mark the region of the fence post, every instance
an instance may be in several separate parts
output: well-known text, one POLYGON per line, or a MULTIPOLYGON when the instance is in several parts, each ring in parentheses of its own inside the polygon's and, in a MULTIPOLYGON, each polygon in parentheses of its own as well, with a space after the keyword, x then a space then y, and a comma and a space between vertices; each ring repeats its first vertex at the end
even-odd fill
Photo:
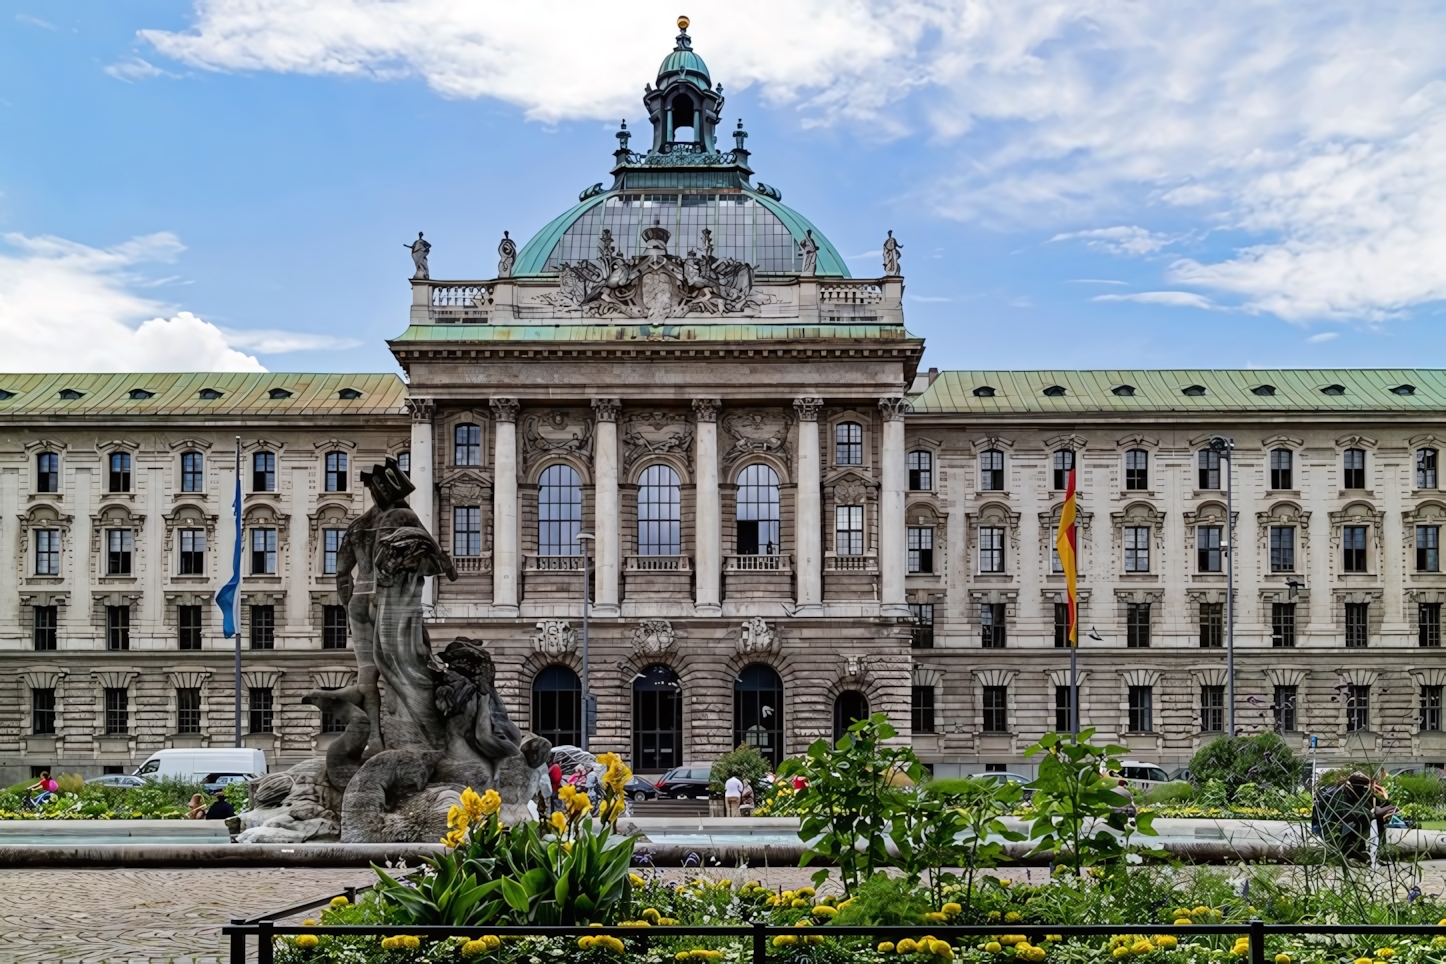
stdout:
POLYGON ((1266 956, 1264 922, 1257 918, 1250 921, 1249 926, 1250 958, 1251 964, 1265 964, 1266 956))
POLYGON ((766 931, 767 925, 765 921, 758 920, 753 923, 753 947, 752 964, 766 964, 767 956, 767 935, 766 931))
MULTIPOLYGON (((247 953, 246 944, 246 935, 242 933, 232 933, 230 937, 230 957, 232 964, 246 964, 247 953)), ((234 926, 246 924, 244 919, 233 919, 229 922, 234 926)))
POLYGON ((272 928, 272 921, 262 921, 259 923, 257 964, 274 964, 274 950, 272 928))

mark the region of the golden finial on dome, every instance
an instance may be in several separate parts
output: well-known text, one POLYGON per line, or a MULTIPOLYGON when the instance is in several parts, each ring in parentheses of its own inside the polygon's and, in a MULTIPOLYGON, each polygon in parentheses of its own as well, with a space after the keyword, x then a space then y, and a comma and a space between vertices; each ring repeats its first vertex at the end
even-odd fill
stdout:
POLYGON ((690 23, 689 18, 685 15, 678 17, 677 24, 680 30, 686 31, 690 23))

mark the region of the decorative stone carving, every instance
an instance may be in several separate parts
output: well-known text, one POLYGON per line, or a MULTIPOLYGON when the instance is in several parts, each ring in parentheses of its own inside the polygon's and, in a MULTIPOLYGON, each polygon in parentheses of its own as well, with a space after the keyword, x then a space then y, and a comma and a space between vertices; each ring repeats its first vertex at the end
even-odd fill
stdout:
POLYGON ((594 398, 591 402, 594 413, 595 420, 599 422, 616 422, 621 408, 620 398, 594 398))
POLYGON ((818 415, 823 403, 823 399, 816 397, 800 397, 793 400, 794 407, 800 421, 817 421, 818 415))
POLYGON ((892 230, 889 231, 882 248, 884 276, 898 276, 900 272, 900 265, 902 246, 892 235, 892 230))
POLYGON ((744 623, 741 629, 736 651, 744 655, 756 655, 776 652, 778 645, 777 633, 770 628, 763 617, 757 615, 744 623))
POLYGON ((413 423, 426 423, 432 421, 435 411, 435 399, 423 397, 409 397, 403 401, 413 423))
POLYGON ((901 397, 887 397, 879 399, 878 404, 884 421, 902 421, 912 407, 910 402, 906 399, 901 397))
POLYGON ((494 420, 501 422, 516 422, 520 406, 517 398, 505 397, 494 397, 489 400, 494 420))
POLYGON ((868 656, 863 654, 845 654, 843 658, 845 666, 845 677, 858 678, 865 674, 867 668, 868 656))
POLYGON ((511 240, 508 231, 504 231, 504 237, 498 247, 499 259, 497 273, 498 278, 511 278, 513 268, 517 254, 517 248, 515 242, 511 240))
POLYGON ((423 233, 419 232, 417 240, 403 245, 409 248, 415 266, 413 280, 429 280, 428 255, 432 245, 424 240, 423 233))
POLYGON ((543 413, 531 413, 521 419, 520 432, 525 464, 532 465, 538 458, 559 454, 572 454, 587 460, 591 459, 593 440, 593 422, 585 417, 578 418, 572 413, 561 409, 543 413), (575 417, 579 424, 578 428, 572 428, 575 417))
POLYGON ((623 463, 626 472, 641 459, 651 456, 666 454, 678 457, 692 467, 694 433, 684 414, 655 411, 650 413, 639 413, 631 415, 623 425, 622 436, 625 447, 623 463))
POLYGON ((812 230, 808 228, 805 238, 798 241, 798 247, 802 262, 800 275, 807 277, 816 275, 817 258, 819 247, 812 235, 812 230))
POLYGON ((634 652, 639 655, 659 655, 671 649, 675 640, 675 635, 671 622, 661 619, 649 619, 643 621, 632 633, 632 641, 634 652))
POLYGON ((723 429, 732 440, 723 457, 724 464, 729 464, 746 455, 755 454, 768 454, 779 458, 792 467, 791 448, 788 441, 793 418, 780 410, 746 410, 741 411, 731 411, 722 418, 723 429))
POLYGON ((853 478, 838 482, 834 486, 834 505, 863 505, 867 499, 868 487, 863 481, 853 478))
POLYGON ((701 422, 716 422, 721 404, 721 400, 714 398, 699 398, 692 401, 695 420, 701 422))
POLYGON ((535 624, 538 632, 530 638, 535 652, 555 657, 575 651, 577 647, 577 633, 566 620, 542 620, 535 624))

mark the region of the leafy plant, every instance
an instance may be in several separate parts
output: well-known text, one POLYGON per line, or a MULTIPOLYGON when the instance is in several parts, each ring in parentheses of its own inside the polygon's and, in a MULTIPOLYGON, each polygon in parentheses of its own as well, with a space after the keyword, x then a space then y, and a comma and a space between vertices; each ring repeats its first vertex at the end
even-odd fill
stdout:
POLYGON ((1007 860, 1005 842, 1025 840, 1024 835, 1007 827, 1001 818, 1012 811, 1023 798, 1023 789, 1019 783, 969 777, 931 781, 920 788, 910 806, 903 808, 896 820, 894 838, 904 866, 912 881, 927 873, 935 905, 943 904, 944 867, 961 867, 965 869, 964 892, 966 903, 972 896, 976 871, 996 867, 1007 860), (901 836, 900 828, 908 828, 901 836))
POLYGON ((711 768, 709 784, 710 795, 722 797, 727 779, 736 776, 753 788, 755 800, 762 801, 769 788, 766 778, 771 768, 768 761, 760 754, 756 747, 741 743, 736 749, 719 757, 711 768))
POLYGON ((886 873, 878 873, 863 881, 856 889, 851 898, 833 919, 834 923, 844 926, 899 926, 921 924, 932 907, 924 892, 904 878, 892 876, 886 873))
POLYGON ((1183 802, 1193 799, 1196 793, 1195 788, 1187 781, 1180 780, 1157 785, 1151 788, 1144 799, 1150 804, 1162 804, 1183 802))
POLYGON ((1236 737, 1222 736, 1203 746, 1192 758, 1189 767, 1192 777, 1198 783, 1217 779, 1226 786, 1227 800, 1233 799, 1238 788, 1248 783, 1289 792, 1299 784, 1303 763, 1277 733, 1267 732, 1252 736, 1236 737))

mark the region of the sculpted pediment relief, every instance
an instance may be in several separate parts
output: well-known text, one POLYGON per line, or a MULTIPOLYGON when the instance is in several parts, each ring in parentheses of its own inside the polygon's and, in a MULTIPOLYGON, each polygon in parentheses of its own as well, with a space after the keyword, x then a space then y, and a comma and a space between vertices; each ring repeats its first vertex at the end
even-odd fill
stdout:
POLYGON ((622 438, 625 446, 624 459, 624 470, 629 470, 642 458, 660 455, 672 455, 682 458, 691 470, 694 432, 684 413, 656 412, 630 414, 625 420, 622 427, 622 438))
POLYGON ((723 428, 731 443, 723 455, 725 464, 729 464, 748 454, 768 454, 778 457, 792 468, 791 447, 788 441, 794 418, 783 410, 732 410, 722 418, 723 428))
POLYGON ((572 454, 591 461, 593 441, 593 421, 585 415, 562 409, 528 414, 522 420, 520 433, 528 465, 541 457, 554 454, 572 454))

